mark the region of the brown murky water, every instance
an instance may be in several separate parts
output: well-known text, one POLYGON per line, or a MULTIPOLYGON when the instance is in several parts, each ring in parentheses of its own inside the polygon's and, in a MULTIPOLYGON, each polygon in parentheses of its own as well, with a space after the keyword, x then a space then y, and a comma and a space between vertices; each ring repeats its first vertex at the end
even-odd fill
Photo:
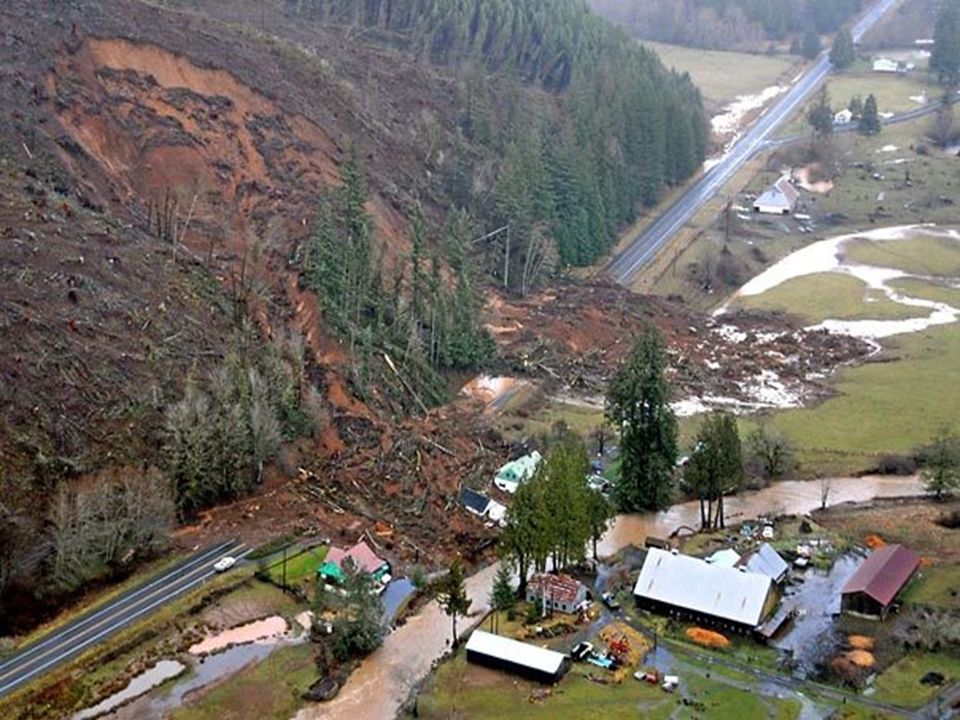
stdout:
MULTIPOLYGON (((429 673, 433 662, 448 650, 451 637, 451 622, 435 601, 425 606, 422 611, 388 636, 382 646, 361 664, 335 699, 327 704, 307 706, 296 715, 296 720, 375 720, 395 717, 399 708, 414 686, 429 673)), ((471 607, 472 617, 458 622, 458 633, 479 621, 489 608, 488 600, 498 566, 494 564, 469 577, 466 582, 467 595, 474 601, 471 607)))
MULTIPOLYGON (((782 514, 797 514, 809 512, 821 505, 821 483, 816 481, 783 481, 761 490, 725 499, 726 519, 730 522, 782 514)), ((618 516, 598 546, 600 556, 609 556, 628 544, 643 544, 647 535, 663 538, 670 536, 676 529, 685 526, 695 529, 699 526, 699 504, 695 501, 675 505, 662 512, 618 516)), ((920 494, 923 490, 919 477, 863 476, 831 479, 828 504, 833 505, 853 501, 864 501, 877 498, 920 494)))
MULTIPOLYGON (((415 685, 428 675, 433 662, 447 651, 451 633, 450 622, 436 602, 431 602, 420 613, 391 634, 380 649, 364 661, 334 700, 328 704, 307 706, 297 714, 296 720, 373 720, 394 718, 400 706, 415 685)), ((819 507, 821 487, 819 482, 788 481, 775 484, 763 490, 727 499, 727 517, 732 522, 757 516, 807 512, 819 507)), ((696 502, 678 504, 661 513, 618 516, 598 548, 602 555, 609 555, 627 544, 644 542, 647 535, 666 537, 683 524, 695 528, 699 520, 699 507, 696 502)), ((872 498, 919 494, 923 490, 919 478, 860 477, 832 479, 828 504, 868 500, 872 498)), ((460 623, 461 630, 480 619, 485 611, 497 568, 494 564, 467 579, 467 592, 473 600, 472 612, 477 613, 472 620, 460 623)))

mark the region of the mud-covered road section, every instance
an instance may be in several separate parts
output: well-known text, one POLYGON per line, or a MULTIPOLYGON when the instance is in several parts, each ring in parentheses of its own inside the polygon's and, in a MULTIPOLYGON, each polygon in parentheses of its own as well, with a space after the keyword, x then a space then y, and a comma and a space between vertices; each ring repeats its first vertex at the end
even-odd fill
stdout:
POLYGON ((728 313, 715 318, 689 310, 682 305, 659 297, 638 295, 612 284, 569 282, 519 301, 505 301, 499 298, 487 305, 487 324, 496 340, 505 365, 503 371, 541 379, 550 391, 574 394, 588 399, 602 397, 608 382, 648 323, 661 329, 667 343, 676 400, 687 400, 692 411, 716 405, 746 410, 786 406, 816 401, 831 394, 826 379, 839 366, 865 358, 871 351, 871 345, 854 338, 804 330, 781 316, 763 313, 728 313))

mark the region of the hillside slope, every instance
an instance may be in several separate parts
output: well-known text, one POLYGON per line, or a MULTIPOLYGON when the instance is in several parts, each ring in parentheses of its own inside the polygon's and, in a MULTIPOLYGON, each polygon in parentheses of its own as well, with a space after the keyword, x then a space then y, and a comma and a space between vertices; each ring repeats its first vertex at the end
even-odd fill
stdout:
MULTIPOLYGON (((244 523, 252 540, 290 528, 336 530, 384 521, 396 528, 398 547, 484 547, 486 532, 448 517, 459 479, 490 470, 506 449, 468 422, 443 423, 419 401, 414 371, 426 362, 444 370, 422 347, 434 340, 419 302, 417 257, 429 257, 432 312, 441 287, 468 273, 478 289, 499 278, 505 252, 511 289, 527 292, 562 262, 586 262, 607 247, 618 225, 698 166, 703 153, 702 110, 697 90, 569 0, 538 61, 527 53, 551 22, 541 3, 512 0, 518 16, 537 20, 509 31, 495 12, 488 17, 503 43, 500 51, 453 39, 452 3, 441 4, 440 24, 405 26, 312 12, 324 3, 106 0, 8 1, 0 9, 0 87, 7 102, 0 126, 3 201, 0 205, 0 252, 5 282, 0 290, 0 391, 6 411, 0 424, 2 564, 0 582, 29 595, 69 536, 91 541, 77 495, 116 487, 103 470, 154 477, 153 465, 172 476, 182 519, 189 519, 210 494, 190 490, 202 469, 181 472, 190 452, 171 459, 170 408, 177 407, 182 428, 217 404, 240 413, 270 368, 256 358, 282 345, 305 350, 284 358, 295 384, 294 406, 311 416, 300 441, 284 423, 283 471, 300 478, 291 486, 275 471, 265 473, 263 527, 244 523), (369 296, 358 296, 354 325, 331 326, 329 299, 305 279, 305 249, 317 232, 317 202, 340 191, 347 166, 365 179, 360 227, 370 231, 369 296), (476 232, 510 223, 510 244, 480 247, 455 259, 440 228, 453 208, 462 208, 476 232), (410 339, 405 351, 386 361, 386 321, 410 339), (59 493, 73 510, 69 522, 51 513, 51 497, 59 493), (231 373, 242 381, 233 400, 216 384, 231 373), (372 299, 394 307, 380 316, 372 299), (441 54, 416 49, 425 41, 441 54)), ((262 480, 263 455, 217 466, 228 497, 242 497, 250 481, 238 482, 230 468, 262 480)), ((145 546, 120 549, 62 587, 123 571, 145 546)), ((236 533, 237 517, 254 512, 235 504, 187 535, 191 544, 212 533, 236 533)), ((233 437, 250 435, 252 421, 241 417, 233 437)), ((411 3, 411 18, 428 16, 428 4, 411 3)))

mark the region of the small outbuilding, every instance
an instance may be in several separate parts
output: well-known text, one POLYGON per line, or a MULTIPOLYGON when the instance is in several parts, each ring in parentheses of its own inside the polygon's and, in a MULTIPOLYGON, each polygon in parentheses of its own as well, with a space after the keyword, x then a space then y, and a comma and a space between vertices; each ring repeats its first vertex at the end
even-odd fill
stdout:
POLYGON ((834 116, 834 125, 843 125, 851 123, 853 119, 853 113, 849 108, 844 108, 836 113, 834 116))
POLYGON ((560 653, 480 630, 474 630, 466 644, 466 657, 468 662, 511 673, 535 681, 548 684, 556 684, 569 669, 570 661, 568 657, 560 653))
POLYGON ((885 73, 899 73, 905 71, 905 66, 899 62, 886 58, 881 57, 874 60, 872 67, 874 72, 885 73))
POLYGON ((912 551, 898 544, 883 546, 871 553, 845 585, 841 594, 841 608, 845 612, 883 618, 887 616, 897 596, 917 571, 920 564, 919 557, 912 551))
POLYGON ((460 504, 469 512, 479 517, 501 525, 505 522, 507 507, 479 492, 467 487, 462 487, 459 496, 460 504))
POLYGON ((557 611, 571 614, 577 612, 577 608, 587 599, 588 589, 581 583, 568 575, 562 574, 555 575, 546 573, 540 573, 531 577, 528 582, 526 592, 526 602, 533 603, 539 601, 543 601, 543 607, 548 611, 557 611))
POLYGON ((769 543, 763 543, 755 549, 747 553, 735 565, 743 568, 748 572, 767 576, 775 583, 779 585, 786 579, 789 571, 789 565, 769 543))
POLYGON ((765 192, 756 199, 753 206, 754 212, 766 214, 787 215, 794 211, 799 195, 798 191, 786 175, 779 179, 765 192))

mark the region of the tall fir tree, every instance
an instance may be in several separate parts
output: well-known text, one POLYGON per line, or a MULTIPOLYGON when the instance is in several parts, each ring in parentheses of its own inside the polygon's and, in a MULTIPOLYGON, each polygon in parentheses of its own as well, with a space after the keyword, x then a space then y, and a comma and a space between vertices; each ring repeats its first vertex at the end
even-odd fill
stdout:
POLYGON ((667 359, 662 337, 656 328, 648 326, 626 362, 613 379, 607 392, 607 413, 609 421, 621 432, 621 474, 614 488, 620 508, 625 511, 658 510, 667 506, 671 498, 673 477, 677 459, 677 422, 669 403, 670 390, 666 380, 667 359))
POLYGON ((834 67, 839 70, 843 70, 852 65, 856 58, 856 51, 854 41, 848 28, 842 28, 837 34, 832 45, 830 55, 830 60, 834 67))
POLYGON ((724 495, 741 490, 744 476, 742 449, 735 418, 728 412, 716 411, 703 418, 684 472, 684 479, 699 499, 701 514, 701 528, 707 530, 725 527, 724 495))
POLYGON ((861 133, 868 135, 878 134, 881 130, 881 124, 876 97, 872 94, 869 94, 864 102, 863 111, 859 123, 858 128, 861 133))

